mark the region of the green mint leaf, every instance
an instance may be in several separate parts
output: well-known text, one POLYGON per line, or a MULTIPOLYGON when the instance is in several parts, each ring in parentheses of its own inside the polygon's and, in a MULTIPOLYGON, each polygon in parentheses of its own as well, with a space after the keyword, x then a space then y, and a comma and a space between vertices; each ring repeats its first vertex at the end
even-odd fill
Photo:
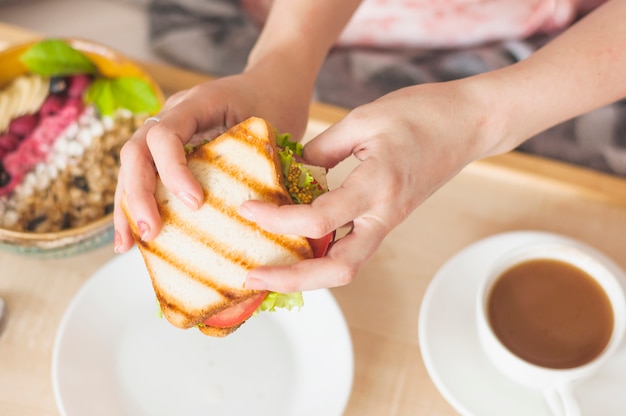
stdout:
POLYGON ((121 108, 126 109, 136 114, 141 113, 154 113, 160 108, 160 104, 150 85, 145 81, 139 78, 133 77, 121 77, 112 79, 99 78, 90 85, 85 96, 85 101, 89 104, 94 104, 101 115, 112 116, 115 110, 121 108))
POLYGON ((119 77, 111 80, 111 86, 115 100, 116 107, 129 110, 133 113, 153 113, 159 110, 160 106, 159 100, 148 82, 137 77, 119 77))
POLYGON ((112 116, 116 108, 114 93, 111 87, 111 80, 100 78, 94 81, 88 88, 85 94, 84 99, 87 104, 94 104, 102 116, 112 116))
POLYGON ((96 73, 97 69, 95 65, 84 54, 73 48, 64 41, 55 39, 48 39, 40 42, 34 45, 19 57, 31 72, 44 76, 56 76, 88 73, 89 74, 96 73))

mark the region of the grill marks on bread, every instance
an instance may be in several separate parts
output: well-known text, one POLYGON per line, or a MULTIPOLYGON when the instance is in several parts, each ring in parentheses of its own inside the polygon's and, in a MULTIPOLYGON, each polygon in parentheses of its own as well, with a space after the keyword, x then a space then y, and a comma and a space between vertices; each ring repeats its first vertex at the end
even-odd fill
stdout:
MULTIPOLYGON (((252 199, 279 204, 292 203, 284 186, 272 130, 269 124, 257 117, 247 120, 205 145, 198 148, 188 156, 188 166, 203 188, 205 197, 201 208, 193 212, 166 189, 159 179, 155 195, 163 224, 162 230, 157 238, 150 242, 143 242, 135 236, 151 277, 154 289, 165 317, 174 325, 185 328, 198 324, 211 315, 244 300, 258 292, 244 289, 245 276, 250 269, 262 265, 287 265, 313 256, 311 249, 305 237, 272 234, 237 214, 240 203, 252 199)), ((211 335, 225 334, 222 330, 215 333, 207 329, 204 333, 211 335)))
MULTIPOLYGON (((271 233, 263 229, 256 224, 240 216, 234 208, 226 205, 224 201, 215 196, 205 195, 205 206, 202 210, 202 214, 207 214, 206 218, 218 221, 222 218, 237 222, 234 224, 227 224, 224 231, 229 234, 239 234, 237 239, 244 245, 247 236, 251 239, 264 238, 273 244, 276 250, 282 250, 302 259, 308 258, 310 249, 309 244, 303 244, 300 237, 276 234, 271 233)), ((265 264, 262 258, 247 257, 243 246, 232 245, 222 239, 207 233, 199 233, 193 237, 195 241, 210 249, 219 256, 248 270, 265 264)), ((160 212, 163 220, 173 224, 186 235, 192 235, 197 232, 198 228, 203 229, 210 228, 211 224, 207 223, 208 228, 198 224, 188 222, 178 213, 164 207, 160 212)))
MULTIPOLYGON (((272 162, 279 163, 273 147, 253 136, 246 136, 242 135, 232 135, 228 141, 223 140, 215 142, 214 146, 204 146, 200 147, 188 157, 188 164, 192 164, 196 161, 202 162, 210 160, 214 167, 220 170, 229 177, 246 186, 258 195, 262 195, 266 201, 282 205, 291 203, 291 199, 284 188, 281 170, 276 171, 272 162), (232 164, 237 161, 224 156, 224 153, 242 154, 256 152, 258 158, 266 159, 259 165, 239 163, 240 164, 232 164)), ((211 197, 210 193, 205 189, 205 197, 211 197)))

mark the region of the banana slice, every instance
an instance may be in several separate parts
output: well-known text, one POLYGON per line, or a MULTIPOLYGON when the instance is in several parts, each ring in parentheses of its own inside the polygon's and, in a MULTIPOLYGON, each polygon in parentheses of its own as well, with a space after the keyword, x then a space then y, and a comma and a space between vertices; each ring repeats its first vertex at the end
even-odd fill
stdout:
POLYGON ((32 114, 38 111, 49 92, 49 79, 34 75, 29 76, 27 81, 22 84, 22 94, 23 99, 20 106, 20 115, 27 114, 32 114))
POLYGON ((0 133, 4 132, 8 127, 12 119, 27 114, 32 114, 37 112, 45 100, 49 93, 50 79, 33 74, 18 76, 7 88, 0 92, 0 133))
POLYGON ((30 83, 27 76, 21 76, 16 79, 13 83, 11 87, 11 97, 14 108, 12 112, 14 118, 19 116, 23 114, 23 113, 27 98, 25 95, 28 91, 30 83))
POLYGON ((8 104, 9 101, 8 96, 5 91, 0 91, 0 133, 3 133, 7 129, 9 124, 12 117, 9 111, 8 104))

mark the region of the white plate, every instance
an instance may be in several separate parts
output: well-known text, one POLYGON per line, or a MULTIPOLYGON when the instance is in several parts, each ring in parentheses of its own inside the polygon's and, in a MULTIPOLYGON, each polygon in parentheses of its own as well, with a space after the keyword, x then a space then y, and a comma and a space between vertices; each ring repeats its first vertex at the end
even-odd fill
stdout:
MULTIPOLYGON (((500 254, 522 244, 537 241, 569 240, 565 237, 543 232, 522 231, 499 234, 477 242, 462 250, 446 262, 434 277, 425 294, 421 305, 418 330, 420 346, 426 368, 434 383, 445 398, 456 410, 465 415, 549 416, 550 412, 540 393, 510 381, 492 365, 482 350, 476 332, 474 303, 479 284, 494 260, 500 254)), ((584 415, 622 416, 626 406, 626 341, 603 368, 591 378, 577 385, 575 391, 584 415)))
POLYGON ((187 331, 176 328, 157 316, 157 306, 149 279, 139 252, 135 249, 114 259, 93 275, 80 290, 71 303, 60 324, 53 351, 52 374, 55 397, 61 414, 65 416, 178 415, 341 415, 351 392, 353 373, 353 356, 351 338, 344 318, 330 291, 324 290, 305 293, 305 305, 300 311, 264 313, 250 319, 236 332, 225 338, 208 337, 193 329, 187 331))

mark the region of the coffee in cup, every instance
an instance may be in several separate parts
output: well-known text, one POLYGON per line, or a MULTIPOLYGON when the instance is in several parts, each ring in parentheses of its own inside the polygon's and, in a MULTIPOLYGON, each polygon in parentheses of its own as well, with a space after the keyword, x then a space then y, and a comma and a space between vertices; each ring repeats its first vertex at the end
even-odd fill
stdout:
POLYGON ((477 305, 479 337, 485 352, 494 365, 510 378, 528 387, 542 390, 554 414, 577 415, 579 410, 571 388, 572 383, 588 376, 598 369, 620 344, 626 327, 626 302, 621 282, 625 280, 623 272, 605 256, 589 247, 577 242, 537 243, 517 248, 507 253, 498 260, 480 290, 477 305))
POLYGON ((515 355, 533 364, 543 367, 559 369, 575 368, 590 362, 603 352, 610 340, 614 325, 614 318, 610 299, 600 284, 584 270, 568 262, 549 258, 528 259, 512 266, 501 273, 492 286, 487 299, 487 311, 490 326, 499 340, 515 355))

